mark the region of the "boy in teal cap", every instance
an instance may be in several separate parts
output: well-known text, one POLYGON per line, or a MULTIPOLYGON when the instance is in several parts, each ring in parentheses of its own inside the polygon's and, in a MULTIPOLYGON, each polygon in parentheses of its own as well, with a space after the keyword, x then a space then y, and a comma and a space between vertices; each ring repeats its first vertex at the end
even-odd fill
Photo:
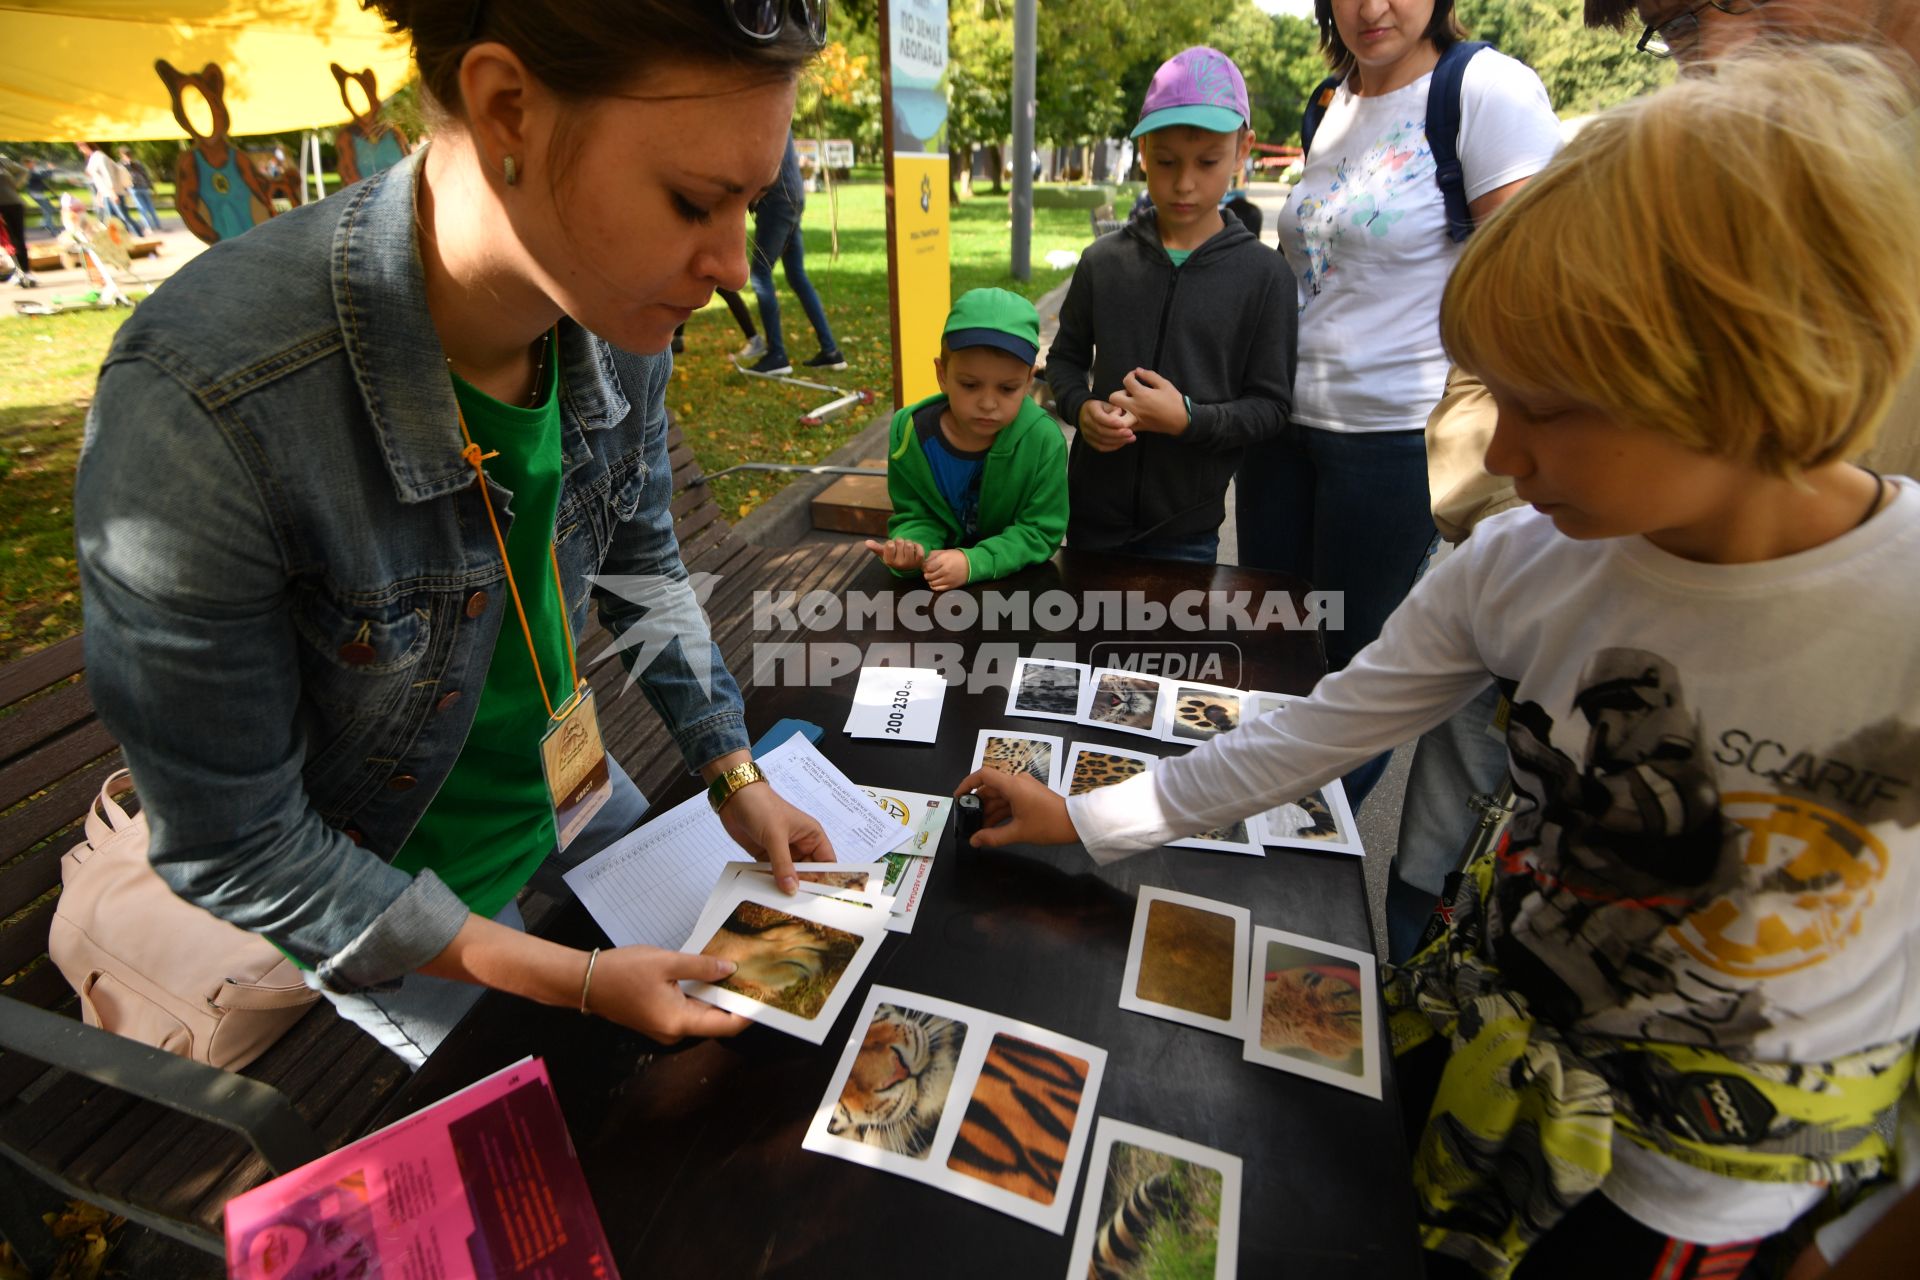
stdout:
POLYGON ((1248 445, 1285 431, 1293 381, 1297 286, 1281 255, 1261 244, 1238 218, 1221 218, 1220 200, 1252 145, 1244 80, 1231 59, 1211 48, 1195 46, 1162 65, 1147 91, 1133 136, 1139 140, 1154 209, 1087 247, 1069 285, 1046 371, 1062 419, 1078 429, 1071 451, 1072 546, 1085 549, 1211 563, 1217 555, 1225 492, 1248 445))
POLYGON ((1003 289, 981 288, 962 295, 948 316, 935 366, 941 392, 895 413, 890 430, 888 487, 894 510, 886 541, 865 543, 898 576, 921 572, 934 592, 1002 576, 1049 558, 1061 543, 1068 517, 1066 450, 1058 424, 1027 395, 1038 353, 1039 317, 1030 301, 1003 289))

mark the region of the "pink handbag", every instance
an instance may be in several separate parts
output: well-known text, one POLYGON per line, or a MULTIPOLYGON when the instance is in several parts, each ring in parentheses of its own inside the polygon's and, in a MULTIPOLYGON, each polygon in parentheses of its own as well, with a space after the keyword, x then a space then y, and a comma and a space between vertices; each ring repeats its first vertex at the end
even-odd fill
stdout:
POLYGON ((62 888, 50 930, 48 953, 78 994, 86 1023, 218 1068, 237 1070, 252 1062, 299 1019, 320 994, 306 986, 297 968, 264 939, 228 923, 177 896, 148 864, 148 827, 144 815, 131 818, 117 800, 134 787, 128 771, 122 769, 106 779, 85 820, 86 839, 62 857, 62 888))

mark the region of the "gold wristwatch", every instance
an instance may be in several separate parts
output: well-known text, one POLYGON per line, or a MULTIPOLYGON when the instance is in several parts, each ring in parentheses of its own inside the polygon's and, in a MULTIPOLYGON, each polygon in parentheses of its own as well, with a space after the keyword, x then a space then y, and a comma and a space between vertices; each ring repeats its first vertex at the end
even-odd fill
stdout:
POLYGON ((708 799, 713 810, 718 814, 733 795, 748 785, 766 781, 765 776, 757 764, 750 760, 732 767, 714 778, 707 788, 708 799))

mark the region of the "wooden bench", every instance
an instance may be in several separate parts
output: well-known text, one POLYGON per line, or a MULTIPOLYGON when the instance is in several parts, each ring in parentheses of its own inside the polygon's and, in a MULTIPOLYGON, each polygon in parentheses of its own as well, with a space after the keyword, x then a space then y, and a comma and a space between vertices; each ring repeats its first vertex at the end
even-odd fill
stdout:
MULTIPOLYGON (((59 885, 59 856, 80 838, 80 823, 105 777, 122 763, 118 746, 99 722, 88 697, 81 640, 76 636, 0 669, 0 997, 0 1061, 0 1229, 37 1274, 45 1274, 51 1249, 35 1212, 57 1193, 93 1203, 212 1253, 223 1253, 222 1207, 234 1195, 361 1135, 407 1074, 401 1063, 322 1002, 242 1074, 217 1071, 81 1024, 75 995, 45 953, 59 885)), ((699 477, 693 453, 675 426, 669 438, 675 490, 672 507, 684 561, 692 572, 720 575, 706 604, 716 642, 743 685, 750 670, 755 589, 837 590, 861 568, 867 555, 859 543, 766 548, 735 535, 699 477)), ((608 748, 649 796, 661 796, 686 768, 658 717, 637 689, 622 696, 626 673, 597 624, 581 643, 583 670, 590 662, 608 748)), ((535 929, 556 903, 531 890, 522 906, 535 929)))

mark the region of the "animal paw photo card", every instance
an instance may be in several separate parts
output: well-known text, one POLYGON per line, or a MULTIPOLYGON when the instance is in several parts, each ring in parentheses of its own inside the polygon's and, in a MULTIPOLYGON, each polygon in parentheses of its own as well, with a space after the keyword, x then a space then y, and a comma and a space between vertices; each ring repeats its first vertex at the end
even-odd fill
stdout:
POLYGON ((1380 1099, 1382 1090, 1378 1043, 1378 998, 1373 954, 1262 926, 1254 931, 1250 996, 1244 1023, 1243 1059, 1380 1099))
POLYGON ((1066 1280, 1141 1280, 1171 1276, 1231 1280, 1236 1276, 1242 1163, 1239 1157, 1168 1135, 1102 1116, 1094 1133, 1087 1191, 1083 1198, 1066 1280))
POLYGON ((856 903, 816 893, 783 894, 761 875, 739 874, 723 879, 682 950, 733 960, 737 969, 718 983, 682 982, 686 994, 815 1044, 821 1044, 885 936, 891 903, 880 896, 856 903))
POLYGON ((1092 1124, 1107 1051, 1029 1024, 936 998, 882 986, 874 986, 802 1144, 805 1149, 909 1177, 1063 1235, 1092 1124))

